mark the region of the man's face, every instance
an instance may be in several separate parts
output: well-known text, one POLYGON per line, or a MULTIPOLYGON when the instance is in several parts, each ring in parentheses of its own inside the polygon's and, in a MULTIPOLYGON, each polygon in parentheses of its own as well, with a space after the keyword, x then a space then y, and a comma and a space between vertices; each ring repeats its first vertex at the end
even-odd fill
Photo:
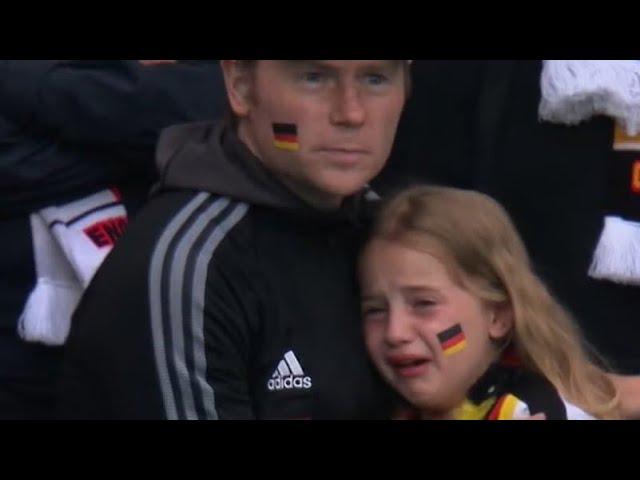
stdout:
POLYGON ((227 86, 233 110, 240 117, 239 134, 255 155, 290 188, 307 201, 319 207, 332 208, 338 206, 344 198, 357 192, 380 172, 389 156, 406 95, 404 61, 390 60, 297 60, 293 61, 265 60, 257 61, 252 71, 244 72, 251 80, 235 81, 225 67, 227 86))

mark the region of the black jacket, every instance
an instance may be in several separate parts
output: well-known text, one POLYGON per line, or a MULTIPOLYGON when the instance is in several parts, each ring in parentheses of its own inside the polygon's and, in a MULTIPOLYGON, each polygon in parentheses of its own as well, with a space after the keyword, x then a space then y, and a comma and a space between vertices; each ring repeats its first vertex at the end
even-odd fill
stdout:
POLYGON ((118 186, 130 216, 144 202, 155 177, 154 154, 160 131, 168 125, 218 117, 223 113, 225 95, 219 66, 213 61, 180 61, 176 64, 144 67, 136 61, 118 61, 2 60, 0 64, 0 361, 0 418, 44 418, 51 405, 51 388, 59 362, 59 350, 24 342, 17 337, 16 323, 36 279, 29 214, 42 208, 67 202, 112 185, 118 186))
POLYGON ((42 208, 67 202, 112 185, 117 185, 123 193, 123 200, 131 215, 145 199, 155 176, 154 154, 160 131, 169 125, 216 117, 222 114, 224 94, 219 67, 212 61, 143 68, 135 61, 110 61, 0 60, 0 232, 2 238, 0 252, 0 329, 9 328, 13 331, 27 296, 35 281, 29 214, 42 208))
POLYGON ((362 195, 348 199, 340 210, 329 214, 314 210, 284 187, 224 125, 198 124, 168 129, 161 141, 158 154, 163 176, 157 193, 126 232, 94 280, 74 318, 63 377, 61 415, 65 417, 114 418, 229 419, 373 418, 386 415, 386 391, 368 360, 362 337, 355 277, 355 260, 359 236, 368 222, 367 204, 362 195))

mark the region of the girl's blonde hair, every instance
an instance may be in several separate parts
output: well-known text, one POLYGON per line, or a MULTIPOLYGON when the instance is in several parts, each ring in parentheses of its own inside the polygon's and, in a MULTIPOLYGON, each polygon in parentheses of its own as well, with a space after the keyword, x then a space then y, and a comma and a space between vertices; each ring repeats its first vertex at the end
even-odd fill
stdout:
POLYGON ((568 312, 557 302, 533 271, 525 246, 504 208, 491 198, 478 192, 435 186, 420 186, 404 191, 383 205, 372 233, 372 237, 401 242, 415 249, 433 252, 435 247, 455 280, 465 289, 486 302, 494 304, 509 303, 514 315, 513 345, 525 367, 546 377, 566 399, 599 418, 619 418, 619 396, 614 384, 604 371, 593 364, 586 352, 588 347, 568 312))

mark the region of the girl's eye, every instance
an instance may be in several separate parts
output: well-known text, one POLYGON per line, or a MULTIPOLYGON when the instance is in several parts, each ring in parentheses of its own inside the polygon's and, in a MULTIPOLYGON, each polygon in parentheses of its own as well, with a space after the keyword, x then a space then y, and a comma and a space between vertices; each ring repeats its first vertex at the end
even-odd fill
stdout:
POLYGON ((381 307, 365 307, 362 311, 362 315, 365 320, 372 319, 380 318, 381 317, 386 313, 386 309, 381 307))
POLYGON ((419 311, 423 311, 428 310, 436 306, 436 302, 432 300, 417 300, 413 302, 413 308, 419 311))

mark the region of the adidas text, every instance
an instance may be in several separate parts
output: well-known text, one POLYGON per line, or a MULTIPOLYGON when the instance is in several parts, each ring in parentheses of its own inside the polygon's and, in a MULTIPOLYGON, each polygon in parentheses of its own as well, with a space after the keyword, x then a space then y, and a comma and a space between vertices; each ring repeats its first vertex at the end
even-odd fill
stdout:
POLYGON ((312 386, 312 382, 310 376, 302 377, 295 377, 289 376, 284 378, 273 378, 268 381, 268 389, 271 391, 277 391, 293 389, 310 389, 312 386))

